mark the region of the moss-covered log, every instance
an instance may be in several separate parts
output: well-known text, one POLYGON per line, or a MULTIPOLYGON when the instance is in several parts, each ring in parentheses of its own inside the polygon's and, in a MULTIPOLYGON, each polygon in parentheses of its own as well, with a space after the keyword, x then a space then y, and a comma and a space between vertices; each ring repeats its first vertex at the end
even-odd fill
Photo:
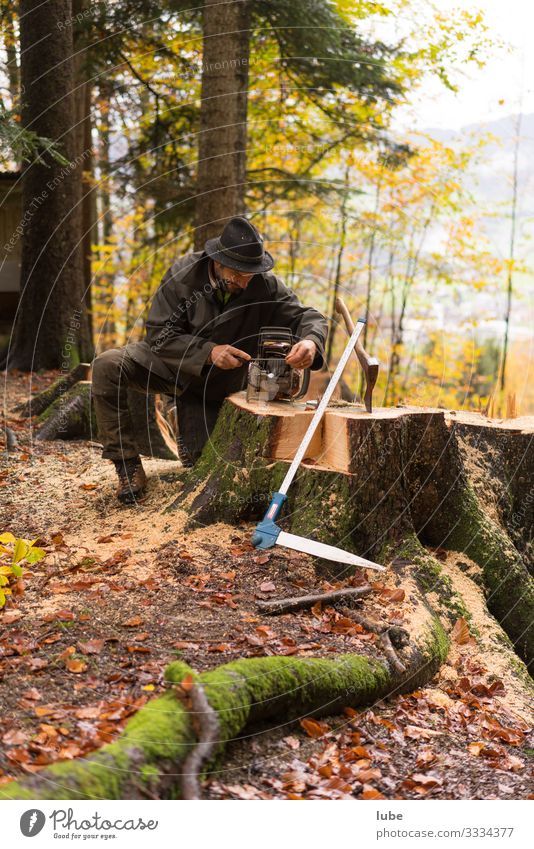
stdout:
MULTIPOLYGON (((71 382, 71 377, 75 375, 76 369, 69 375, 31 399, 31 411, 34 416, 38 410, 40 427, 36 438, 41 441, 60 439, 79 439, 98 440, 96 419, 92 401, 91 384, 90 380, 80 379, 71 382)), ((141 454, 165 459, 177 459, 177 452, 173 452, 163 437, 157 421, 154 395, 147 395, 128 388, 128 404, 138 447, 141 454)), ((89 366, 84 366, 84 377, 89 366)))
MULTIPOLYGON (((329 658, 268 657, 237 660, 193 677, 200 682, 211 706, 217 713, 220 733, 215 760, 221 757, 228 742, 262 722, 282 719, 286 721, 312 715, 338 714, 345 706, 363 706, 385 697, 420 687, 434 676, 447 654, 448 640, 438 618, 428 609, 421 607, 425 615, 405 656, 406 671, 399 675, 383 659, 350 654, 329 658)), ((0 786, 0 799, 87 799, 178 798, 181 790, 181 765, 196 742, 190 716, 172 687, 164 695, 148 703, 130 720, 119 738, 83 760, 67 761, 49 767, 23 780, 0 786)), ((165 677, 169 685, 178 684, 192 671, 178 660, 167 667, 165 677)))
POLYGON ((67 391, 59 396, 40 414, 39 419, 41 426, 37 433, 36 439, 40 441, 47 441, 57 439, 69 439, 78 438, 95 439, 96 433, 96 421, 91 402, 91 381, 79 381, 67 391))
POLYGON ((87 363, 80 363, 66 374, 58 378, 47 388, 15 407, 14 412, 18 413, 21 417, 39 416, 59 398, 67 392, 73 386, 79 381, 86 380, 90 372, 91 366, 87 363))
MULTIPOLYGON (((524 420, 520 428, 488 421, 481 416, 407 407, 375 411, 372 416, 349 404, 327 410, 324 423, 289 492, 289 500, 281 524, 284 529, 347 549, 379 563, 384 546, 415 533, 424 544, 464 552, 481 567, 488 605, 531 668, 534 663, 534 580, 530 572, 532 508, 524 480, 534 478, 534 458, 526 449, 534 437, 534 420, 524 420), (471 427, 483 434, 487 445, 494 436, 509 463, 500 478, 495 468, 487 483, 501 501, 511 501, 522 518, 515 525, 514 539, 521 538, 522 544, 515 545, 496 509, 490 517, 488 507, 480 498, 480 472, 475 485, 468 435, 471 427), (513 474, 513 462, 518 464, 518 475, 513 474)), ((301 412, 292 431, 290 407, 280 414, 276 405, 252 410, 239 394, 226 401, 212 436, 196 466, 188 474, 176 504, 189 510, 191 525, 259 518, 268 504, 270 493, 277 489, 310 418, 301 412)), ((338 567, 338 576, 347 567, 338 567)))

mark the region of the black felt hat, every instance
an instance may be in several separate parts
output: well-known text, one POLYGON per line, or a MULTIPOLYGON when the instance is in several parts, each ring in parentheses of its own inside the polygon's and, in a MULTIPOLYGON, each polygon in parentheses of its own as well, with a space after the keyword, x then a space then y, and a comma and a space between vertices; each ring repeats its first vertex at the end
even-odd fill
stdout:
POLYGON ((225 226, 220 236, 209 240, 205 244, 205 251, 210 257, 223 265, 245 273, 259 273, 271 270, 274 265, 274 260, 270 253, 264 249, 262 237, 253 224, 243 217, 233 217, 225 226))

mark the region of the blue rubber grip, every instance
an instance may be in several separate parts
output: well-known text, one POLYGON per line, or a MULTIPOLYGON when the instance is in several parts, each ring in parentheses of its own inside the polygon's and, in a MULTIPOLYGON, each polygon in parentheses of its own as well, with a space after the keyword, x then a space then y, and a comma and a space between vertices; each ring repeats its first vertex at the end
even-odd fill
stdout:
POLYGON ((252 544, 257 548, 264 549, 273 547, 275 544, 281 529, 278 526, 275 521, 278 516, 287 497, 285 494, 276 491, 272 496, 271 502, 263 518, 257 525, 252 538, 252 544))

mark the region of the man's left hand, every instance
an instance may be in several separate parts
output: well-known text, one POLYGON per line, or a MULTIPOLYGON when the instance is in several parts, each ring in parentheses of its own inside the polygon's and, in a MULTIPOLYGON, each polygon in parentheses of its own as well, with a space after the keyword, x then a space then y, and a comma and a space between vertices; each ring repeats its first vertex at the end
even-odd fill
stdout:
POLYGON ((307 368, 311 366, 315 358, 316 352, 316 344, 311 340, 301 340, 294 345, 285 359, 285 362, 293 368, 307 368))

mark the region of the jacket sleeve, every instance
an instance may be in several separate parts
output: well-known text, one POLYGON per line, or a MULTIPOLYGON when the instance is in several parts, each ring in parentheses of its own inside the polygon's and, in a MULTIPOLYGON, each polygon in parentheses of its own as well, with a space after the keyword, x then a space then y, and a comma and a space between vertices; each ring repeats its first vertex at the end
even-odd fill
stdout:
POLYGON ((173 282, 174 267, 171 267, 165 274, 152 302, 146 321, 146 340, 151 350, 155 354, 173 371, 195 376, 200 376, 209 355, 215 344, 197 334, 191 334, 188 322, 187 310, 189 302, 196 294, 194 289, 188 297, 180 297, 173 282))
POLYGON ((313 308, 303 306, 294 293, 278 278, 273 275, 275 307, 272 319, 281 326, 290 327, 293 333, 299 340, 308 339, 312 340, 317 346, 317 352, 311 368, 317 370, 321 369, 324 363, 324 353, 328 329, 328 325, 324 316, 313 308))

